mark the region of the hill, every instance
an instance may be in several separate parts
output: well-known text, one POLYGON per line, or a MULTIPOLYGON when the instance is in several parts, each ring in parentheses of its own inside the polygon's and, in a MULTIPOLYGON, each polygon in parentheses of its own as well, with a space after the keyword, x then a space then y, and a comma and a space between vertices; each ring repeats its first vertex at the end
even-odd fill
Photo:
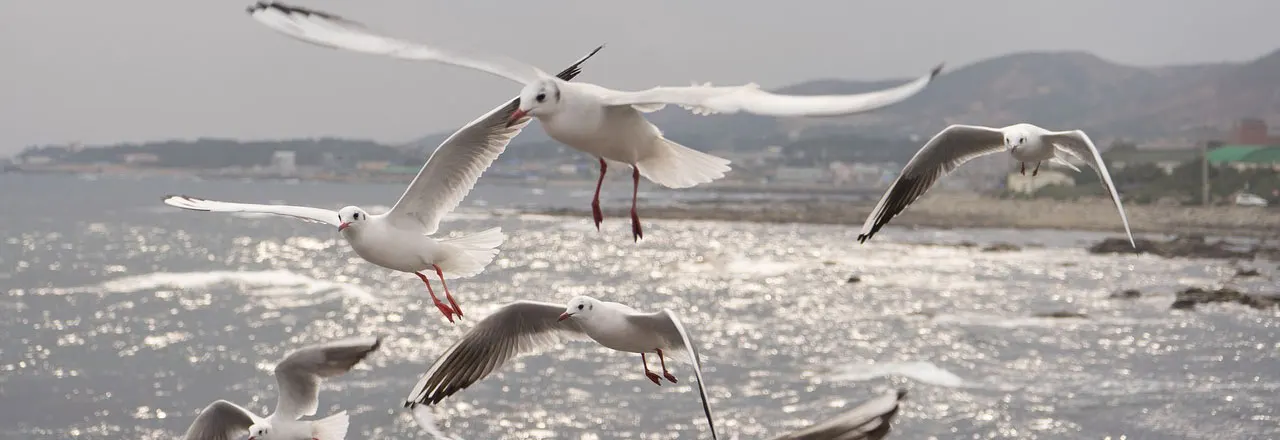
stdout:
MULTIPOLYGON (((782 119, 749 115, 696 116, 677 108, 668 108, 649 116, 672 139, 701 150, 736 149, 754 150, 767 145, 783 145, 817 138, 866 139, 900 138, 913 135, 927 137, 953 122, 998 126, 1025 121, 1052 128, 1080 128, 1088 131, 1104 145, 1107 139, 1202 141, 1206 132, 1221 132, 1242 116, 1280 122, 1280 50, 1245 63, 1217 63, 1156 67, 1138 67, 1115 63, 1086 52, 1033 52, 1017 53, 984 60, 943 73, 928 89, 901 104, 870 113, 839 118, 782 119)), ((865 92, 901 84, 909 79, 874 81, 814 80, 779 88, 778 92, 810 95, 865 92)), ((515 140, 513 147, 526 143, 547 145, 549 140, 541 130, 531 128, 515 140)), ((412 144, 416 148, 434 148, 446 134, 435 134, 412 144)))

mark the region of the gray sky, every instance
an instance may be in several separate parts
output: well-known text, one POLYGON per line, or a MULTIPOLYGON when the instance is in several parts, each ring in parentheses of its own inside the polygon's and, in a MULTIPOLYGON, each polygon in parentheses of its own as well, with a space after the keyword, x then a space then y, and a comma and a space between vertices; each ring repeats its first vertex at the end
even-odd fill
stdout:
MULTIPOLYGON (((1046 2, 979 0, 863 1, 651 0, 640 2, 572 0, 505 1, 383 0, 379 1, 293 0, 293 4, 334 12, 395 36, 455 48, 500 53, 556 71, 602 42, 609 45, 587 65, 581 79, 621 89, 686 84, 693 80, 727 84, 755 81, 769 88, 822 77, 869 79, 917 76, 942 60, 953 68, 991 57, 1022 50, 1086 50, 1120 63, 1141 65, 1248 60, 1280 47, 1280 0, 1082 0, 1046 2)), ((29 144, 77 142, 93 144, 207 136, 243 138, 280 138, 334 135, 401 143, 424 134, 456 128, 516 94, 519 86, 478 72, 430 63, 402 61, 315 47, 273 32, 249 18, 243 9, 252 1, 96 0, 32 1, 0 0, 0 153, 12 153, 29 144)))

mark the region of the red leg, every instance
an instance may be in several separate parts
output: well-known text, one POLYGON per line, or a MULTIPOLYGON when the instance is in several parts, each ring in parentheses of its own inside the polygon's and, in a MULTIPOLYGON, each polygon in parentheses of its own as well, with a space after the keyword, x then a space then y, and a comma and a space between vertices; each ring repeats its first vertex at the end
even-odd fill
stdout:
POLYGON ((663 372, 663 376, 668 380, 673 383, 678 383, 677 378, 666 369, 664 355, 661 349, 656 349, 656 353, 658 354, 663 372))
POLYGON ((1026 172, 1025 162, 1020 162, 1020 173, 1025 176, 1026 172))
POLYGON ((639 239, 643 238, 643 234, 636 208, 638 191, 638 186, 640 177, 640 173, 637 167, 633 166, 633 197, 631 211, 631 215, 633 231, 633 240, 638 242, 639 239))
POLYGON ((1037 163, 1032 173, 1032 176, 1036 176, 1040 167, 1041 162, 1037 162, 1037 163))
POLYGON ((642 362, 644 365, 644 373, 648 379, 657 385, 661 386, 660 376, 655 373, 651 372, 648 368, 647 361, 645 353, 641 353, 642 357, 642 362))
POLYGON ((592 203, 592 207, 593 217, 598 230, 600 230, 600 225, 603 219, 603 215, 600 206, 599 198, 602 185, 607 169, 606 161, 602 158, 598 158, 600 167, 600 173, 592 203))
POLYGON ((451 323, 455 322, 452 315, 454 312, 452 308, 440 301, 434 292, 426 276, 418 272, 414 272, 426 285, 431 298, 434 304, 449 321, 451 323))
POLYGON ((446 298, 452 307, 454 312, 459 316, 457 317, 462 317, 463 313, 452 296, 445 282, 443 274, 441 268, 437 265, 433 264, 433 267, 440 279, 441 283, 445 290, 446 298))

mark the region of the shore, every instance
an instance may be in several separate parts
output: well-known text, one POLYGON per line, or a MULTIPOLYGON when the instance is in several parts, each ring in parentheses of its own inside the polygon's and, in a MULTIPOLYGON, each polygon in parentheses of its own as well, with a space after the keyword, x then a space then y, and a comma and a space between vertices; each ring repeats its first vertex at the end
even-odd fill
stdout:
MULTIPOLYGON (((1118 213, 1110 200, 1101 198, 1072 201, 999 199, 968 193, 937 193, 924 196, 891 221, 889 227, 906 227, 915 226, 949 228, 979 227, 984 228, 1045 229, 1102 231, 1122 236, 1124 230, 1118 213)), ((797 200, 775 200, 748 203, 738 202, 703 202, 674 206, 639 207, 641 218, 688 219, 788 223, 837 224, 861 227, 874 205, 874 201, 862 203, 839 201, 797 200)), ((1134 233, 1197 234, 1269 238, 1280 237, 1280 209, 1232 206, 1182 206, 1126 205, 1125 210, 1134 233)), ((548 209, 531 211, 538 214, 568 216, 591 216, 589 207, 584 203, 583 209, 548 209)), ((606 217, 629 216, 629 209, 605 209, 606 217)))

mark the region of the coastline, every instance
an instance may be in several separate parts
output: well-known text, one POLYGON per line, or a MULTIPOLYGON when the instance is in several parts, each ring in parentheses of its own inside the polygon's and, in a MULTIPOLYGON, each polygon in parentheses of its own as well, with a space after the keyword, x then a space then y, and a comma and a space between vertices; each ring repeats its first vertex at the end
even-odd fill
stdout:
MULTIPOLYGON (((1001 199, 969 193, 941 193, 925 195, 891 221, 887 227, 1049 229, 1109 232, 1119 237, 1124 235, 1124 229, 1117 211, 1110 200, 1101 197, 1068 201, 1041 199, 1001 199)), ((860 228, 874 206, 874 201, 860 202, 808 200, 765 200, 753 203, 712 201, 666 206, 637 206, 641 218, 740 221, 770 223, 800 223, 846 225, 860 228)), ((1280 209, 1232 206, 1188 206, 1126 205, 1125 210, 1133 233, 1190 234, 1266 238, 1280 237, 1280 209)), ((591 216, 589 208, 585 203, 583 209, 573 208, 528 209, 527 213, 560 216, 591 216)), ((608 217, 629 216, 629 208, 614 207, 603 210, 608 217)))

